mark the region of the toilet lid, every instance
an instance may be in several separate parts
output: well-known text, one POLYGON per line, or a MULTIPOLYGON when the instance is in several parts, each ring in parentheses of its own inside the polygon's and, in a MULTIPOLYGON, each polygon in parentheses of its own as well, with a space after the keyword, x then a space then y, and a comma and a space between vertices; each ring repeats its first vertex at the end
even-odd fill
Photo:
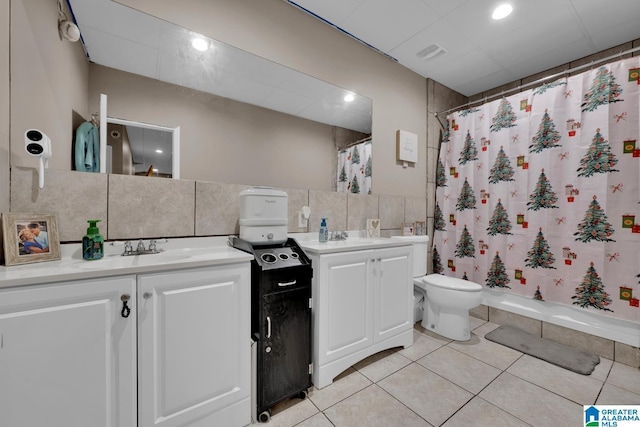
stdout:
POLYGON ((466 292, 481 291, 483 286, 477 283, 458 278, 445 276, 440 274, 430 274, 422 278, 422 281, 430 285, 443 288, 460 291, 468 291, 466 292))

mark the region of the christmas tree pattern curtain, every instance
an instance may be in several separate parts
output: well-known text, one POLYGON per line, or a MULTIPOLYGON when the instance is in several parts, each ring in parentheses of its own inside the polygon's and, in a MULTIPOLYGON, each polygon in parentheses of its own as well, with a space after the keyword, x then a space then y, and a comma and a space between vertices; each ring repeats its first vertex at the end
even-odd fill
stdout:
POLYGON ((606 65, 480 106, 456 112, 448 116, 437 171, 437 190, 434 225, 433 271, 470 280, 499 291, 517 294, 538 300, 563 304, 627 320, 640 321, 640 203, 640 105, 640 59, 633 58, 606 65))
POLYGON ((371 185, 372 163, 371 157, 372 147, 371 139, 339 151, 338 156, 337 192, 349 192, 359 194, 371 194, 371 185))

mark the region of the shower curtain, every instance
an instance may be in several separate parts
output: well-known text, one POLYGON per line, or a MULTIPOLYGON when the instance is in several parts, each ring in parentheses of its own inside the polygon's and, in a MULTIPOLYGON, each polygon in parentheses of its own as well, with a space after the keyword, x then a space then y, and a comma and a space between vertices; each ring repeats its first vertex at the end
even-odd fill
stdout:
POLYGON ((367 141, 357 144, 345 149, 339 150, 338 155, 337 188, 337 192, 348 192, 358 194, 371 194, 371 185, 372 163, 371 157, 372 149, 372 144, 371 139, 367 141))
POLYGON ((626 320, 640 322, 640 143, 640 59, 631 58, 606 65, 480 106, 456 112, 448 116, 437 167, 434 227, 433 271, 473 281, 500 292, 514 293, 540 301, 560 303, 626 320))

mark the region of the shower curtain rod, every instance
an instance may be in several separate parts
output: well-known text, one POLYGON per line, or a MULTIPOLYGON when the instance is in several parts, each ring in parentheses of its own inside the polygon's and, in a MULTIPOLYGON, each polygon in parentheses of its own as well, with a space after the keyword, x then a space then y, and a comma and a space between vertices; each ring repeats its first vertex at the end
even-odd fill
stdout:
POLYGON ((372 138, 373 137, 369 136, 353 142, 352 142, 344 146, 339 148, 337 147, 335 148, 339 151, 344 150, 358 144, 372 140, 372 138))
POLYGON ((636 47, 620 52, 620 53, 596 60, 589 63, 571 68, 558 73, 553 74, 523 85, 520 85, 514 88, 505 90, 498 94, 491 95, 477 100, 466 103, 450 109, 439 112, 432 113, 437 117, 440 114, 445 114, 478 103, 482 103, 494 98, 500 97, 507 93, 513 92, 532 86, 534 86, 545 81, 580 70, 591 67, 596 64, 610 61, 617 58, 620 58, 624 55, 638 51, 640 51, 640 47, 636 47))

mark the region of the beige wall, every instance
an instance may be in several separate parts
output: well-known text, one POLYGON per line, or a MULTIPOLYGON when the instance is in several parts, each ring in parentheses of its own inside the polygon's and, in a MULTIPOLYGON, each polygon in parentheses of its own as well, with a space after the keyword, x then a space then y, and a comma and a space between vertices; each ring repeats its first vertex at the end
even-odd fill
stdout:
POLYGON ((52 142, 52 157, 49 162, 49 167, 55 169, 70 169, 72 162, 71 148, 74 129, 82 122, 82 117, 88 117, 87 95, 88 85, 88 64, 81 44, 61 41, 58 35, 57 22, 58 13, 56 1, 30 0, 11 0, 11 107, 11 167, 22 166, 37 167, 38 159, 27 154, 24 149, 24 131, 30 128, 36 128, 48 135, 52 142))
POLYGON ((366 47, 360 43, 280 0, 244 0, 190 1, 188 9, 181 2, 150 0, 120 0, 120 2, 252 53, 371 98, 373 102, 373 169, 372 186, 374 194, 391 194, 414 197, 424 197, 426 190, 427 151, 426 136, 426 79, 366 47), (419 135, 419 161, 415 166, 405 169, 396 160, 395 133, 399 128, 419 135))
POLYGON ((9 62, 9 34, 10 10, 8 2, 1 2, 0 5, 0 104, 0 212, 9 212, 9 158, 10 154, 9 133, 10 117, 9 113, 10 109, 10 99, 9 62))

